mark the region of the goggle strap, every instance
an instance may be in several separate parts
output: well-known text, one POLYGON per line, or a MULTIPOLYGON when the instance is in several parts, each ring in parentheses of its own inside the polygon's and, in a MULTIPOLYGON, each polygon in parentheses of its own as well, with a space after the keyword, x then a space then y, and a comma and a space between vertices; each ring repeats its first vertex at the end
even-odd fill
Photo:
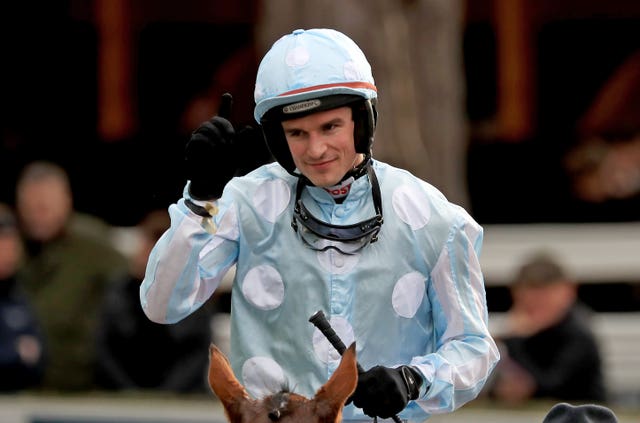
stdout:
MULTIPOLYGON (((339 237, 335 237, 321 231, 316 227, 321 227, 339 229, 360 228, 362 237, 373 233, 372 242, 376 241, 378 237, 378 233, 383 222, 383 215, 381 194, 378 180, 369 159, 365 166, 372 188, 372 196, 376 215, 371 219, 351 225, 342 226, 332 225, 315 218, 306 208, 301 200, 302 192, 304 188, 309 182, 306 177, 300 176, 297 182, 296 189, 296 195, 294 207, 294 214, 291 225, 296 232, 298 229, 295 217, 299 215, 304 226, 318 236, 329 240, 340 241, 349 241, 339 237), (304 222, 310 223, 310 225, 305 224, 304 222)), ((356 237, 349 240, 357 239, 356 237)))
POLYGON ((383 214, 382 207, 382 202, 381 193, 378 180, 374 170, 369 161, 367 165, 367 173, 372 186, 372 194, 374 206, 377 215, 379 215, 382 223, 382 218, 383 214))

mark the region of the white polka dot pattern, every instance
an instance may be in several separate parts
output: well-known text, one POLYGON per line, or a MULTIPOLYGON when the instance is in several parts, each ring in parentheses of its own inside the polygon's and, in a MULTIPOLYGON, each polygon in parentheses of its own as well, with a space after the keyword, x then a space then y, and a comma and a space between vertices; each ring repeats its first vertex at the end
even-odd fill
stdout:
POLYGON ((394 210, 400 219, 407 224, 414 230, 418 230, 426 225, 430 219, 431 211, 430 205, 425 195, 417 189, 406 185, 403 185, 394 190, 392 198, 392 205, 394 210))
MULTIPOLYGON (((323 362, 326 363, 329 361, 336 361, 340 359, 340 355, 321 332, 317 329, 315 329, 313 335, 313 345, 316 356, 323 362)), ((347 320, 339 316, 333 316, 330 320, 330 324, 338 336, 346 346, 349 346, 355 339, 353 328, 347 320)))
POLYGON ((242 369, 242 376, 243 384, 249 393, 255 398, 262 398, 277 391, 285 386, 286 378, 284 372, 277 362, 267 357, 254 357, 244 362, 242 369))
POLYGON ((425 287, 424 276, 418 272, 411 272, 401 277, 397 282, 393 290, 392 299, 392 304, 395 311, 400 317, 410 318, 414 317, 425 295, 425 287))
POLYGON ((344 72, 345 78, 349 80, 350 79, 354 80, 361 79, 365 78, 365 76, 361 75, 361 72, 359 70, 357 65, 352 61, 349 61, 344 64, 344 72))
POLYGON ((247 300, 256 307, 262 310, 272 310, 281 305, 284 299, 284 284, 281 276, 275 268, 265 265, 252 268, 246 275, 242 283, 242 293, 247 300))
POLYGON ((300 46, 293 49, 287 53, 285 60, 287 66, 294 67, 298 67, 306 64, 309 60, 310 55, 308 51, 305 47, 300 46))
POLYGON ((291 192, 289 187, 284 180, 268 180, 259 186, 256 190, 253 199, 253 204, 258 213, 269 222, 274 223, 279 215, 287 209, 291 196, 291 192))

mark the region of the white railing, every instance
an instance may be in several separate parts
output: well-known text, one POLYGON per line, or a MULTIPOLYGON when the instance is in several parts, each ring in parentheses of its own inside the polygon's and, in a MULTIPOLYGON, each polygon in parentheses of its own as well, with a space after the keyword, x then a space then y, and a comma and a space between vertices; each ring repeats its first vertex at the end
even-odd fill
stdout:
POLYGON ((581 283, 617 281, 618 282, 640 282, 640 221, 631 223, 561 224, 484 225, 484 242, 480 258, 487 285, 499 285, 508 284, 513 277, 519 265, 528 254, 539 249, 548 249, 553 251, 571 274, 581 283))

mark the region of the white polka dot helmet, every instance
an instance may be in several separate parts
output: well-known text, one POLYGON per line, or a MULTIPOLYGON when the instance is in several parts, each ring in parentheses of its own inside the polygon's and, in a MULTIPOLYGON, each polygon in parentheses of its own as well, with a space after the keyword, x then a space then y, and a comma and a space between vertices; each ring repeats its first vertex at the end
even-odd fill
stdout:
POLYGON ((342 33, 331 29, 298 29, 276 41, 261 61, 257 74, 254 95, 255 101, 254 118, 262 126, 267 144, 276 160, 290 173, 294 173, 295 166, 291 157, 281 125, 281 121, 350 104, 354 112, 356 151, 370 156, 376 120, 375 104, 377 97, 377 92, 369 63, 361 49, 348 37, 342 33))

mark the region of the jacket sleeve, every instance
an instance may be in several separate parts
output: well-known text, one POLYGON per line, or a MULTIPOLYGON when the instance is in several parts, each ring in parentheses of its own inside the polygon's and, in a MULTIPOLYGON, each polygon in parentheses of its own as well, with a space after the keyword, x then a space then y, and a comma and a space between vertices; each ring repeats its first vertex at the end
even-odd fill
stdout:
POLYGON ((423 357, 416 357, 411 364, 419 368, 428 384, 423 384, 421 396, 414 404, 430 414, 440 414, 454 411, 477 396, 499 360, 499 352, 488 328, 488 314, 484 284, 479 259, 483 233, 482 229, 463 209, 458 208, 456 221, 451 228, 445 244, 431 273, 432 282, 429 289, 429 295, 433 304, 436 351, 423 357))
POLYGON ((181 320, 201 307, 219 286, 224 276, 237 260, 238 251, 237 242, 237 221, 233 203, 225 203, 222 198, 217 201, 218 212, 213 219, 217 229, 213 234, 207 231, 208 222, 191 211, 184 202, 188 195, 187 185, 182 199, 169 207, 171 226, 158 241, 150 254, 144 279, 140 287, 140 301, 143 309, 148 318, 157 323, 170 324, 181 320))

